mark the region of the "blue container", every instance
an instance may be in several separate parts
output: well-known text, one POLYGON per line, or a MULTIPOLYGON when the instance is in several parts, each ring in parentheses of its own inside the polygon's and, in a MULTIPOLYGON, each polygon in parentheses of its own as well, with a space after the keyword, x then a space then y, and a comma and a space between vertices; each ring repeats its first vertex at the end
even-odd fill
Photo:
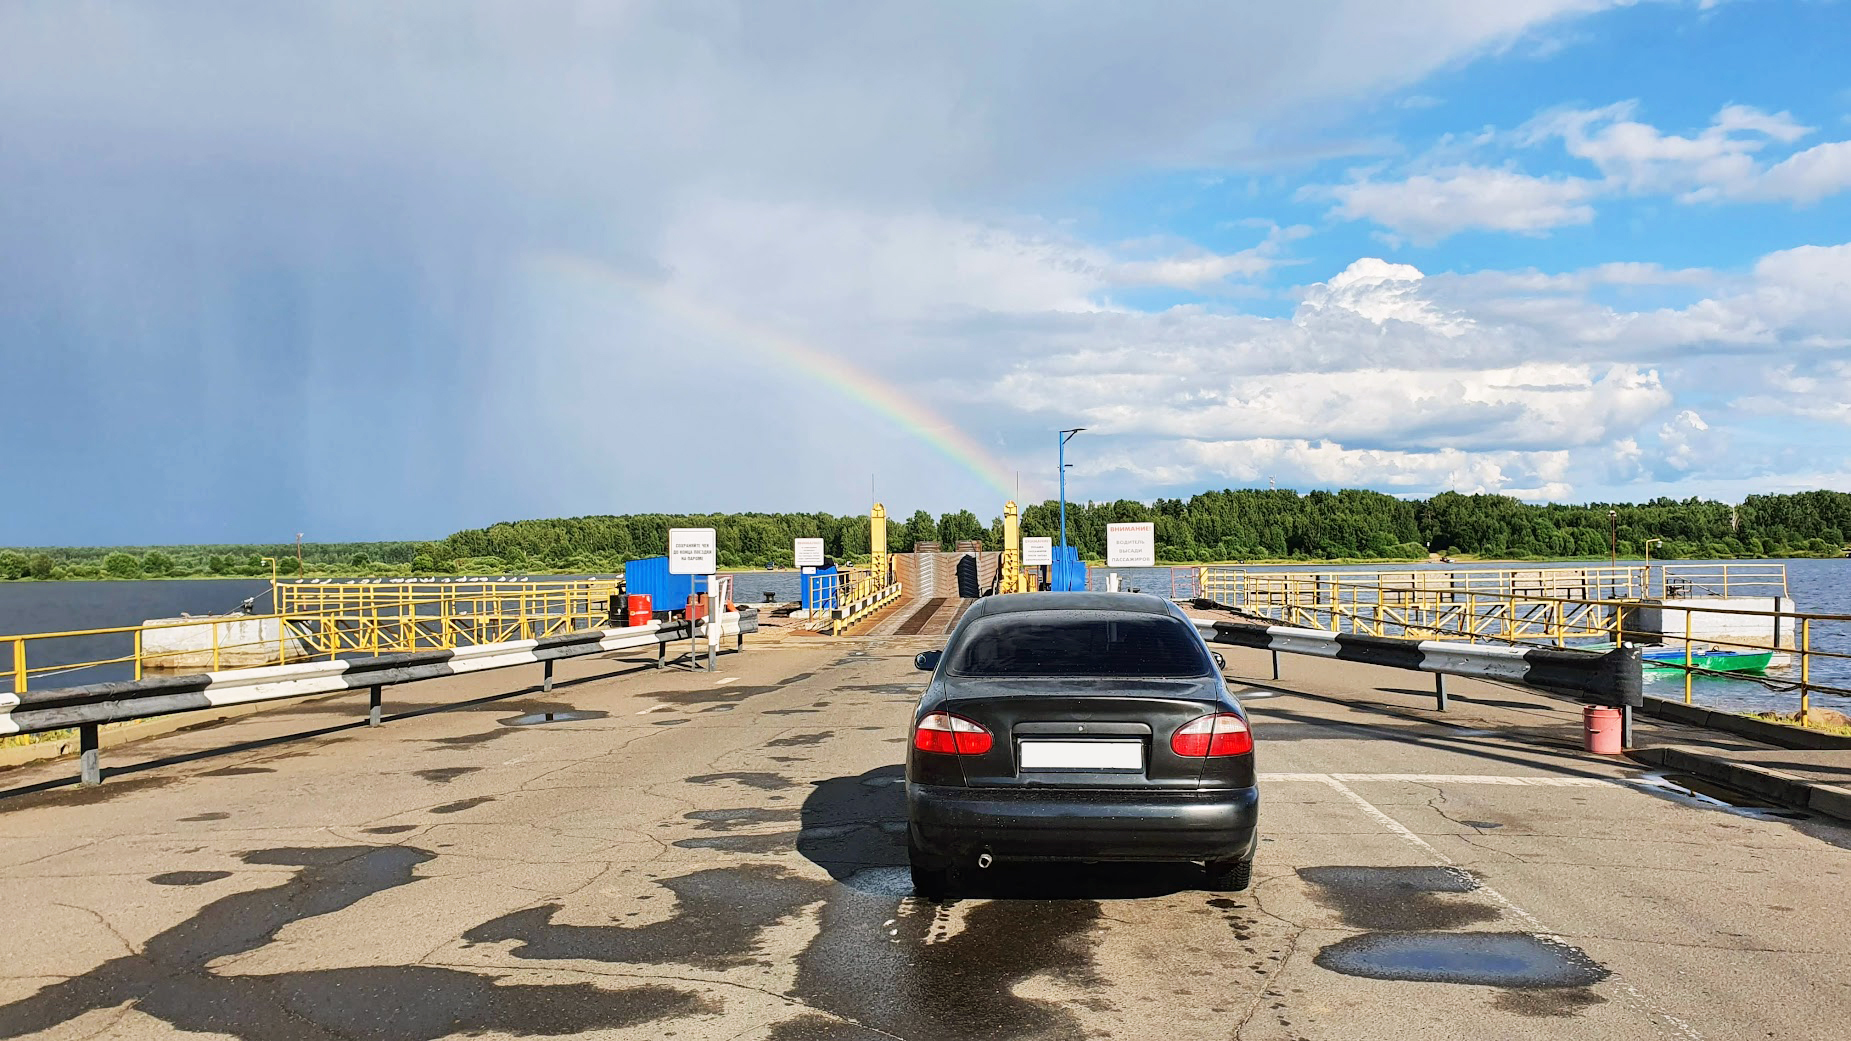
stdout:
POLYGON ((707 591, 706 576, 670 575, 668 568, 668 558, 664 556, 627 561, 624 566, 625 591, 630 595, 650 595, 653 612, 682 611, 691 595, 707 591))
POLYGON ((831 609, 840 606, 838 597, 839 577, 837 567, 831 566, 817 568, 814 573, 800 575, 800 607, 805 610, 831 609))
POLYGON ((1064 548, 1057 545, 1053 547, 1054 554, 1051 569, 1051 591, 1086 591, 1088 580, 1087 568, 1080 560, 1077 547, 1070 545, 1064 548))

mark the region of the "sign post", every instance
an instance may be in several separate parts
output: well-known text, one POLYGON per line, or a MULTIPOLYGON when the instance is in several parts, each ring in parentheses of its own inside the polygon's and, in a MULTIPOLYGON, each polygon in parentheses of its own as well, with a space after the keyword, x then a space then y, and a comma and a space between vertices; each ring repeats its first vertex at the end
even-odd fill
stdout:
MULTIPOLYGON (((717 573, 717 536, 714 528, 671 528, 668 532, 668 562, 670 575, 690 575, 690 602, 693 598, 693 576, 708 576, 708 595, 707 626, 709 641, 709 669, 713 664, 713 645, 717 643, 718 629, 713 623, 715 594, 718 590, 717 573)), ((696 641, 696 628, 692 612, 688 612, 691 648, 690 663, 698 668, 698 653, 696 641)))
POLYGON ((1022 537, 1021 542, 1022 568, 1050 568, 1053 560, 1052 537, 1022 537))

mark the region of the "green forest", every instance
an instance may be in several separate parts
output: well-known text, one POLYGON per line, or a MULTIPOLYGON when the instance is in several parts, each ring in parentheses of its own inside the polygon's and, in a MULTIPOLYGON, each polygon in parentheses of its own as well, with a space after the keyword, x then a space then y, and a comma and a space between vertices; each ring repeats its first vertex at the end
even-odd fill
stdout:
MULTIPOLYGON (((1749 497, 1739 505, 1696 499, 1659 499, 1639 504, 1536 505, 1503 496, 1444 493, 1428 499, 1402 499, 1367 490, 1313 491, 1244 489, 1204 492, 1190 498, 1067 504, 1068 538, 1091 561, 1102 557, 1107 523, 1154 522, 1159 560, 1171 563, 1213 562, 1415 560, 1437 553, 1465 559, 1604 559, 1616 535, 1619 556, 1637 559, 1649 549, 1654 560, 1844 555, 1851 526, 1851 494, 1827 491, 1749 497)), ((514 521, 462 531, 432 542, 304 543, 299 565, 294 544, 0 549, 0 580, 268 576, 273 557, 283 577, 346 575, 383 577, 432 574, 613 573, 628 559, 663 554, 669 527, 715 527, 722 567, 791 566, 793 538, 822 537, 832 558, 853 562, 868 558, 869 518, 821 513, 735 513, 694 515, 645 514, 514 521)), ((922 510, 889 520, 889 548, 898 551, 975 539, 1001 547, 1001 517, 982 518, 968 510, 934 516, 922 510)), ((1050 501, 1023 509, 1024 535, 1058 535, 1058 503, 1050 501)))

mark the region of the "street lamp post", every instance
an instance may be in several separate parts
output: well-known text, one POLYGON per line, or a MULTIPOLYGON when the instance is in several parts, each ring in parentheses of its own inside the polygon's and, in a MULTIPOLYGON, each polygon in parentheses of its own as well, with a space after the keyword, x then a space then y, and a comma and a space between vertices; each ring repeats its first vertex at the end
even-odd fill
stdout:
POLYGON ((1617 566, 1617 510, 1608 510, 1610 522, 1610 566, 1617 566))
POLYGON ((1086 428, 1072 428, 1059 431, 1059 497, 1060 503, 1059 514, 1061 555, 1059 566, 1065 575, 1067 539, 1065 516, 1065 472, 1068 467, 1064 460, 1064 449, 1066 442, 1086 428))

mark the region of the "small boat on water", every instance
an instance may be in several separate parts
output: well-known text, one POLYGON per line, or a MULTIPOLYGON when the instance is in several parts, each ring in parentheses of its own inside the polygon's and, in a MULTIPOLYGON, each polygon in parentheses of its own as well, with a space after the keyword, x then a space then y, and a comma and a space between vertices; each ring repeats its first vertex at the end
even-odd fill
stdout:
MULTIPOLYGON (((1715 672, 1737 672, 1756 673, 1765 672, 1773 658, 1773 651, 1693 649, 1689 652, 1688 663, 1692 668, 1715 672)), ((1686 651, 1682 649, 1662 649, 1643 652, 1644 668, 1664 670, 1680 670, 1687 664, 1686 651)))

